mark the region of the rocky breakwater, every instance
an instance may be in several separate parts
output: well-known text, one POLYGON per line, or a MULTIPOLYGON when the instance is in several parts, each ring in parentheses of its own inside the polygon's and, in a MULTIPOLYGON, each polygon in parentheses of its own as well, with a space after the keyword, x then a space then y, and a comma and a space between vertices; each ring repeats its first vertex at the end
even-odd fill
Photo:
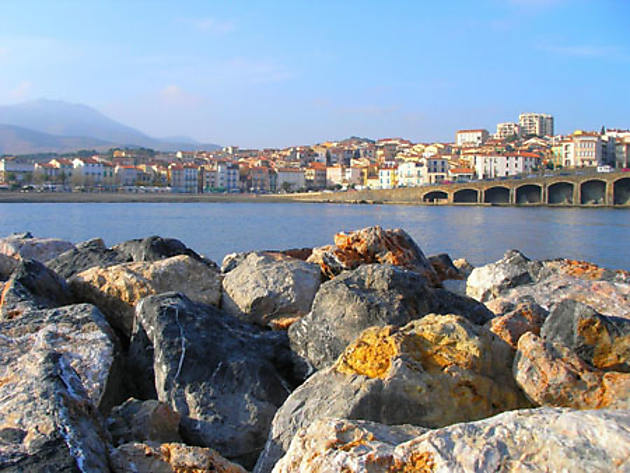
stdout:
POLYGON ((220 268, 178 240, 153 236, 108 247, 98 238, 80 244, 19 234, 0 240, 0 469, 7 471, 140 473, 275 472, 628 471, 630 454, 630 274, 565 259, 534 261, 514 250, 495 263, 477 268, 444 254, 427 257, 406 232, 372 227, 336 235, 331 246, 312 249, 265 251, 228 255, 220 268), (447 290, 465 285, 467 296, 447 290))

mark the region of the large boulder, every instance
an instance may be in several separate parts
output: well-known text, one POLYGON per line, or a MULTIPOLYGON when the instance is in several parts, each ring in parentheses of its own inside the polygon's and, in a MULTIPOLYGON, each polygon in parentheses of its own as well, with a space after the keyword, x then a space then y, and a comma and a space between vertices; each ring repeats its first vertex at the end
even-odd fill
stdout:
POLYGON ((117 406, 112 410, 108 419, 108 427, 112 437, 114 445, 119 445, 130 442, 156 442, 160 443, 171 442, 182 442, 178 431, 181 415, 172 410, 168 404, 153 399, 144 401, 129 397, 122 405, 117 406))
POLYGON ((108 451, 111 447, 108 434, 103 425, 101 416, 91 401, 92 396, 83 388, 82 381, 71 365, 72 359, 68 355, 53 351, 48 347, 33 346, 29 351, 24 349, 18 338, 5 338, 0 338, 0 438, 0 470, 11 473, 34 472, 52 472, 75 473, 84 472, 109 473, 108 451))
POLYGON ((449 255, 445 253, 431 256, 428 259, 431 265, 435 271, 439 280, 442 282, 446 280, 462 280, 467 278, 467 274, 460 272, 457 267, 455 267, 449 255))
POLYGON ((603 316, 590 307, 576 301, 568 299, 556 305, 542 327, 541 336, 547 340, 560 343, 569 348, 583 360, 596 368, 608 371, 630 372, 630 319, 603 316))
POLYGON ((366 328, 376 325, 382 326, 393 325, 401 326, 428 313, 456 313, 471 319, 477 323, 484 323, 493 316, 483 305, 473 300, 442 289, 435 289, 429 286, 425 278, 417 273, 390 265, 372 264, 362 266, 355 270, 345 272, 333 279, 322 284, 314 299, 311 312, 290 327, 289 332, 292 348, 301 356, 309 360, 317 369, 332 364, 347 345, 355 339, 366 328))
POLYGON ((34 259, 43 262, 47 261, 74 247, 71 242, 52 238, 35 238, 29 233, 15 234, 4 238, 0 238, 0 254, 6 255, 15 259, 34 259))
POLYGON ((496 297, 507 289, 525 284, 532 283, 535 279, 537 274, 540 270, 540 263, 530 260, 517 250, 509 250, 500 261, 473 269, 467 279, 466 294, 480 301, 484 302, 496 297))
POLYGON ((93 267, 106 267, 124 263, 130 261, 127 257, 119 252, 107 248, 101 238, 96 238, 78 244, 73 248, 46 262, 46 266, 53 270, 62 277, 68 279, 74 275, 93 267))
POLYGON ((321 283, 321 273, 317 265, 277 253, 250 253, 242 262, 224 276, 223 283, 222 308, 227 312, 246 321, 263 325, 282 325, 286 321, 294 321, 309 312, 314 297, 321 283))
POLYGON ((158 236, 151 236, 146 238, 129 240, 112 247, 112 249, 128 262, 152 262, 180 255, 186 255, 196 260, 204 262, 215 269, 219 269, 216 264, 201 256, 177 239, 165 238, 158 236))
POLYGON ((327 246, 313 249, 312 254, 306 261, 317 263, 325 276, 333 278, 345 270, 354 269, 363 264, 369 264, 378 263, 395 265, 422 274, 430 283, 439 285, 439 279, 433 267, 422 251, 409 235, 403 229, 390 229, 384 230, 379 225, 347 233, 339 233, 334 236, 334 245, 327 246))
POLYGON ((285 333, 266 331, 243 323, 211 306, 194 303, 182 294, 168 293, 144 298, 138 306, 136 313, 137 320, 130 348, 131 363, 142 372, 153 371, 155 388, 159 400, 165 402, 182 415, 179 432, 187 443, 215 448, 223 455, 246 466, 252 466, 263 447, 274 414, 287 397, 294 385, 291 375, 290 354, 285 333))
POLYGON ((270 472, 275 463, 285 452, 297 431, 324 417, 339 417, 368 420, 389 424, 409 423, 432 428, 487 417, 503 411, 529 406, 513 379, 511 370, 513 355, 512 349, 486 329, 456 315, 442 315, 430 314, 401 328, 390 326, 369 328, 347 348, 332 367, 317 372, 291 394, 276 414, 265 449, 256 466, 256 473, 270 472))
POLYGON ((30 310, 58 307, 69 304, 74 300, 65 280, 36 260, 22 259, 18 264, 10 278, 6 283, 0 296, 0 318, 8 319, 17 317, 30 310))
POLYGON ((596 409, 605 408, 630 409, 630 373, 600 370, 592 367, 581 359, 578 355, 562 344, 546 341, 529 331, 519 339, 517 352, 514 361, 514 375, 518 384, 533 403, 539 405, 580 409, 596 409))
POLYGON ((112 468, 114 473, 243 473, 247 473, 244 468, 223 458, 219 453, 211 449, 185 445, 180 443, 164 443, 160 445, 136 443, 128 443, 118 447, 112 456, 112 468))
POLYGON ((630 273, 626 271, 613 271, 589 263, 565 259, 538 261, 530 261, 517 251, 507 252, 503 260, 475 269, 467 281, 467 293, 472 296, 489 304, 515 304, 526 298, 534 301, 546 310, 551 310, 557 304, 566 299, 576 300, 592 307, 601 314, 626 318, 630 318, 628 307, 630 303, 630 273))
POLYGON ((317 473, 344 471, 358 473, 383 472, 402 473, 407 472, 430 473, 459 472, 463 473, 512 472, 546 473, 550 472, 595 473, 623 472, 628 470, 627 462, 630 455, 630 411, 588 411, 545 408, 507 412, 488 419, 417 433, 409 426, 383 426, 379 424, 341 419, 326 419, 314 422, 295 436, 286 455, 274 468, 274 473, 317 473))
POLYGON ((77 300, 93 303, 103 311, 112 325, 128 337, 131 333, 134 315, 134 308, 137 302, 146 296, 171 291, 181 291, 194 300, 202 303, 219 305, 221 296, 221 284, 220 275, 217 270, 196 259, 186 255, 180 255, 152 262, 126 263, 105 268, 95 267, 80 273, 70 279, 69 284, 77 300))
POLYGON ((31 359, 34 363, 39 355, 45 352, 55 352, 63 356, 63 362, 68 364, 80 379, 84 390, 91 403, 105 411, 120 401, 122 372, 119 360, 120 349, 117 338, 98 309, 90 304, 77 304, 49 310, 31 311, 18 318, 0 322, 0 355, 13 370, 18 359, 23 361, 31 359))
POLYGON ((20 261, 16 259, 0 253, 0 281, 6 281, 11 275, 17 266, 20 261))

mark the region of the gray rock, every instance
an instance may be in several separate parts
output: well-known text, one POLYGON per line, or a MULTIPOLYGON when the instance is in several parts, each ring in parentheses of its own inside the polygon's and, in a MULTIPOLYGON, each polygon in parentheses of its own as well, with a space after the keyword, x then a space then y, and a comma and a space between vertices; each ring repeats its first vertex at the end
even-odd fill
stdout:
POLYGON ((149 262, 156 261, 179 255, 187 255, 199 261, 202 261, 218 270, 218 266, 213 262, 201 256, 177 239, 165 238, 158 236, 152 236, 147 238, 130 240, 119 244, 112 247, 112 249, 122 256, 127 262, 149 262))
POLYGON ((46 262, 46 266, 53 270, 66 279, 85 270, 96 266, 101 267, 106 267, 127 262, 128 258, 120 252, 113 250, 107 248, 102 239, 98 238, 77 244, 75 248, 73 248, 46 262))
POLYGON ((518 286, 528 284, 534 282, 541 267, 541 263, 530 260, 517 250, 509 250, 500 261, 483 266, 475 268, 471 273, 467 280, 467 287, 466 291, 467 295, 483 302, 487 301, 497 296, 508 289, 518 286))
POLYGON ((441 281, 450 280, 461 280, 465 279, 465 275, 459 272, 459 271, 454 265, 449 255, 445 253, 431 256, 428 259, 431 265, 435 271, 439 280, 441 281))
POLYGON ((103 411, 107 411, 125 397, 122 391, 122 369, 119 358, 120 348, 116 337, 104 317, 96 307, 88 304, 77 304, 54 309, 31 311, 18 318, 0 322, 0 353, 8 363, 14 363, 15 358, 28 359, 36 356, 31 353, 57 352, 63 356, 65 361, 76 372, 91 403, 103 411))
POLYGON ((569 348, 582 359, 594 367, 608 371, 614 371, 630 373, 630 320, 616 317, 608 317, 600 314, 590 307, 574 300, 566 300, 556 305, 543 325, 541 331, 542 337, 550 341, 560 343, 569 348))
POLYGON ((109 473, 108 451, 111 447, 109 436, 102 423, 102 419, 90 399, 66 354, 34 347, 25 354, 10 346, 3 336, 0 340, 0 362, 3 382, 0 387, 0 470, 13 473, 32 472, 51 473, 55 472, 72 473, 95 472, 109 473))
POLYGON ((313 302, 311 312, 288 328, 292 349, 301 356, 307 359, 318 369, 333 363, 347 345, 357 337, 363 330, 371 326, 395 325, 400 326, 429 313, 454 313, 469 318, 476 323, 483 323, 491 318, 492 314, 481 304, 469 298, 460 296, 443 289, 431 288, 424 277, 416 273, 398 267, 387 265, 374 264, 360 266, 357 270, 344 272, 332 280, 322 284, 313 302))
POLYGON ((287 454, 276 466, 273 473, 295 473, 299 472, 320 473, 342 470, 363 473, 375 471, 408 472, 459 472, 463 473, 512 472, 544 473, 551 472, 594 473, 627 472, 630 453, 630 412, 605 410, 583 411, 544 408, 509 412, 484 420, 450 426, 414 435, 410 428, 401 435, 399 427, 387 427, 376 424, 338 419, 326 419, 314 423, 296 435, 287 454))
POLYGON ((151 357, 155 380, 155 387, 158 399, 165 402, 182 415, 180 432, 187 443, 215 448, 223 455, 246 466, 251 466, 262 449, 274 414, 292 389, 290 357, 285 334, 264 331, 243 323, 213 307, 194 303, 181 294, 167 293, 145 298, 138 305, 136 311, 136 323, 131 343, 130 358, 138 371, 149 372, 147 365, 151 357))
POLYGON ((233 269, 226 274, 223 279, 222 308, 227 312, 245 321, 262 325, 270 325, 288 319, 292 321, 308 313, 315 295, 321 283, 321 273, 318 265, 306 262, 277 253, 251 253, 233 269))
POLYGON ((231 253, 226 255, 222 261, 221 268, 221 272, 225 274, 231 271, 236 268, 239 264, 243 262, 251 252, 241 252, 237 253, 231 253))
POLYGON ((60 254, 74 247, 72 243, 64 240, 49 238, 34 238, 29 232, 19 234, 15 234, 4 238, 0 238, 0 253, 16 259, 33 259, 44 262, 54 258, 60 254))
POLYGON ((73 299, 69 288, 65 280, 36 260, 22 259, 18 265, 4 287, 0 301, 0 317, 5 318, 14 318, 30 310, 57 307, 71 303, 73 299))
POLYGON ((108 426, 115 446, 130 442, 145 442, 145 441, 162 443, 169 442, 182 442, 181 438, 178 432, 180 417, 179 413, 175 412, 165 403, 155 400, 143 401, 131 398, 113 409, 108 420, 108 426))
POLYGON ((11 275, 17 266, 20 260, 5 255, 0 253, 0 281, 5 281, 10 278, 11 275))

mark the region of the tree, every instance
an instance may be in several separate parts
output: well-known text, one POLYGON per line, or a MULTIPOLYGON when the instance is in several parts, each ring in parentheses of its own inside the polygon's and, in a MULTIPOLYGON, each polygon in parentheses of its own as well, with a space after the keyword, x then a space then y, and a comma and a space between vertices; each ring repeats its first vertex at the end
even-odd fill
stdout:
POLYGON ((281 186, 283 191, 285 192, 289 192, 292 186, 291 183, 284 181, 281 186))

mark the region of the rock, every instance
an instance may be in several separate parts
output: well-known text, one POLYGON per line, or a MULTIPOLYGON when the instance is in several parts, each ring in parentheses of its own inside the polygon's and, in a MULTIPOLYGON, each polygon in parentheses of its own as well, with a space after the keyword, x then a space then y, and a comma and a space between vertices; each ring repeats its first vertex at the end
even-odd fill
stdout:
POLYGON ((616 317, 608 317, 597 313, 594 309, 573 300, 565 300, 554 307, 542 328, 542 335, 546 340, 560 343, 569 348, 583 360, 596 368, 608 371, 630 372, 630 320, 616 317))
POLYGON ((77 244, 75 248, 73 248, 46 262, 46 265, 63 277, 67 279, 74 275, 93 267, 106 267, 124 263, 129 261, 125 256, 118 252, 107 248, 102 239, 98 238, 77 244))
POLYGON ((464 258, 460 258, 453 261, 453 265, 458 271, 461 274, 466 278, 470 275, 473 270, 475 269, 473 265, 464 258))
POLYGON ((15 259, 34 259, 43 262, 47 261, 74 247, 72 243, 64 240, 49 238, 35 238, 29 233, 11 235, 11 236, 0 239, 0 253, 15 259))
POLYGON ((435 271, 440 282, 447 280, 462 280, 466 277, 461 273, 458 270, 454 265, 449 255, 445 253, 444 253, 428 257, 428 260, 435 271))
POLYGON ((109 473, 108 450, 111 446, 108 435, 102 424, 102 419, 90 400, 90 396, 83 388, 81 380, 72 367, 68 355, 51 351, 49 347, 32 346, 31 350, 24 350, 21 341, 2 336, 0 340, 0 427, 0 469, 4 472, 16 473, 27 472, 80 472, 109 473))
POLYGON ((245 321, 265 325, 273 325, 274 322, 289 319, 295 320, 309 312, 314 297, 321 283, 321 274, 317 265, 279 254, 265 253, 251 253, 223 278, 222 308, 227 312, 245 321))
POLYGON ((369 420, 389 424, 409 423, 420 426, 434 428, 455 423, 484 418, 503 411, 529 406, 513 379, 511 371, 513 355, 512 349, 486 329, 455 315, 442 315, 430 314, 399 329, 393 326, 368 328, 347 348, 332 367, 317 372, 291 394, 276 414, 265 449, 254 470, 261 473, 270 471, 277 460, 284 454, 296 432, 321 418, 334 417, 369 420))
POLYGON ((490 300, 510 288, 526 284, 533 282, 537 273, 540 269, 540 263, 531 261, 517 250, 509 250, 500 261, 483 266, 475 268, 471 273, 467 280, 467 285, 466 294, 482 302, 490 300))
POLYGON ((248 255, 252 253, 278 255, 288 256, 305 262, 311 255, 314 249, 310 248, 295 248, 297 249, 279 250, 268 250, 261 252, 244 252, 227 254, 224 258, 221 265, 221 272, 225 274, 232 270, 247 258, 248 255))
POLYGON ((78 300, 92 303, 98 306, 108 318, 109 323, 128 337, 130 336, 134 317, 134 305, 145 296, 176 290, 183 292, 193 300, 208 304, 219 305, 221 296, 221 283, 218 271, 187 255, 181 255, 152 262, 126 263, 105 268, 95 267, 76 275, 69 280, 70 287, 78 300))
POLYGON ((464 472, 468 473, 509 472, 543 473, 548 472, 602 473, 627 471, 627 460, 630 456, 630 412, 605 410, 593 411, 578 411, 546 408, 508 412, 483 420, 450 426, 414 435, 409 428, 381 426, 377 424, 339 419, 325 419, 314 422, 295 436, 286 455, 274 468, 274 473, 318 473, 337 471, 364 473, 379 471, 397 473, 409 472, 428 473, 464 472))
POLYGON ((498 297, 485 303, 486 308, 490 311, 497 316, 502 316, 514 310, 516 306, 514 302, 508 300, 501 297, 498 297))
POLYGON ((119 348, 117 339, 103 316, 96 307, 86 304, 77 304, 49 310, 31 311, 19 318, 0 322, 0 355, 9 363, 17 363, 17 359, 27 360, 35 358, 37 353, 56 352, 64 356, 64 360, 77 374, 90 401, 105 412, 120 400, 121 388, 121 368, 118 360, 119 348))
POLYGON ((180 419, 180 414, 172 410, 168 404, 155 400, 143 401, 131 398, 113 409, 108 420, 108 427, 112 437, 114 445, 119 445, 130 442, 143 442, 148 441, 161 443, 172 442, 182 442, 178 431, 180 419))
POLYGON ((223 274, 227 273, 231 271, 235 268, 242 262, 244 261, 251 252, 242 252, 238 253, 231 253, 226 255, 223 260, 220 269, 223 274))
POLYGON ((198 261, 202 261, 211 267, 218 270, 218 268, 215 263, 201 256, 177 239, 158 237, 160 236, 152 236, 147 238, 130 240, 119 244, 112 247, 112 249, 123 257, 126 261, 135 262, 152 262, 180 255, 186 255, 198 261))
POLYGON ((569 407, 577 409, 598 409, 603 408, 630 409, 630 373, 606 372, 591 367, 568 348, 558 343, 547 342, 531 332, 525 334, 519 339, 517 352, 514 361, 514 375, 517 382, 531 401, 538 405, 561 407, 569 407))
POLYGON ((392 229, 384 230, 379 226, 374 226, 348 233, 337 233, 334 238, 334 245, 313 249, 312 254, 306 261, 317 263, 326 277, 333 278, 345 270, 354 269, 363 264, 381 263, 395 265, 421 274, 432 284, 439 285, 439 280, 431 264, 410 236, 403 229, 392 229))
POLYGON ((293 350, 318 368, 332 364, 347 345, 355 339, 364 329, 376 325, 382 326, 390 324, 400 326, 432 312, 447 313, 457 313, 471 318, 476 322, 483 323, 491 318, 492 314, 479 303, 441 289, 434 289, 428 286, 426 279, 417 273, 388 265, 364 265, 353 271, 347 271, 330 281, 323 283, 315 297, 310 313, 289 327, 289 336, 293 350))
POLYGON ((180 443, 165 443, 159 446, 155 446, 139 443, 127 443, 117 448, 113 457, 112 466, 114 473, 127 473, 131 472, 138 473, 248 473, 241 466, 231 462, 222 457, 215 451, 211 449, 184 445, 180 443))
POLYGON ((548 314, 546 310, 532 302, 526 302, 520 304, 510 312, 504 315, 495 318, 486 323, 486 327, 515 349, 517 348, 518 341, 521 336, 527 332, 531 332, 538 335, 548 314))
POLYGON ((18 264, 11 277, 6 283, 0 296, 0 316, 5 319, 15 318, 30 310, 49 308, 62 306, 73 302, 72 295, 65 280, 36 260, 22 259, 18 264))
POLYGON ((18 265, 19 260, 5 255, 0 253, 0 281, 5 281, 9 279, 12 273, 18 265))
POLYGON ((157 397, 182 415, 179 432, 187 443, 215 448, 223 455, 247 467, 252 466, 263 447, 274 414, 294 386, 289 367, 290 352, 286 343, 286 333, 265 331, 243 323, 213 307, 194 303, 181 294, 167 293, 145 298, 139 304, 136 312, 137 322, 130 349, 133 364, 142 371, 148 371, 142 352, 148 343, 154 372, 157 397))

